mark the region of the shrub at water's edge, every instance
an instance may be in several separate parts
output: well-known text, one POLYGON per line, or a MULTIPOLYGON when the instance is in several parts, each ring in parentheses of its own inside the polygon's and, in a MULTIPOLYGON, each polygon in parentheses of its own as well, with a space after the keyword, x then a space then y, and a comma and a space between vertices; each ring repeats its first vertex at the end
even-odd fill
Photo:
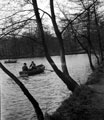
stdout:
POLYGON ((61 106, 50 116, 48 116, 49 119, 47 120, 103 120, 104 118, 104 110, 100 109, 98 104, 100 99, 98 98, 96 93, 93 89, 89 87, 89 85, 94 84, 96 84, 100 82, 100 78, 104 77, 103 76, 104 70, 104 64, 103 62, 100 66, 96 67, 96 70, 89 76, 88 81, 84 84, 86 85, 81 85, 80 87, 76 88, 72 95, 70 97, 63 101, 61 106))
POLYGON ((50 116, 50 120, 100 120, 98 119, 103 118, 103 113, 102 113, 103 111, 99 109, 96 103, 99 102, 97 98, 96 100, 96 95, 92 89, 85 85, 81 85, 80 87, 76 89, 74 93, 67 99, 64 101, 63 102, 61 106, 53 113, 54 114, 50 116))
POLYGON ((87 85, 96 84, 100 82, 100 81, 99 77, 100 79, 103 75, 104 71, 104 62, 102 62, 102 64, 96 68, 96 70, 89 76, 87 81, 86 84, 87 85))

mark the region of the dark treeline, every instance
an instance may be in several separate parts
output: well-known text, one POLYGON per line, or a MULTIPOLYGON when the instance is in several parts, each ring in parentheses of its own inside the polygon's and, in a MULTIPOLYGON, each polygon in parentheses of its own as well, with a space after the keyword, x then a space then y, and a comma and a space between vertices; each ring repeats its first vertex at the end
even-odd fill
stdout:
MULTIPOLYGON (((11 58, 17 58, 34 57, 40 57, 45 56, 44 51, 44 50, 43 46, 39 37, 34 37, 34 35, 28 35, 28 32, 26 36, 16 37, 10 37, 2 38, 0 41, 0 59, 11 58)), ((83 53, 86 51, 82 49, 75 37, 70 27, 70 30, 64 33, 64 42, 65 50, 65 54, 74 54, 83 53), (72 32, 70 35, 69 32, 72 32)), ((46 40, 46 42, 51 56, 52 55, 59 55, 59 45, 56 37, 55 37, 48 33, 45 34, 46 40)), ((96 28, 95 30, 93 25, 93 32, 91 32, 91 41, 93 41, 93 45, 96 50, 98 51, 97 33, 96 28)), ((84 45, 87 45, 87 43, 85 39, 79 35, 79 39, 82 41, 84 45)), ((104 36, 104 27, 103 29, 101 24, 101 37, 103 40, 104 36)), ((104 43, 102 43, 103 47, 104 49, 104 43)))
MULTIPOLYGON (((2 38, 0 41, 0 59, 11 58, 16 58, 33 57, 40 57, 44 56, 44 51, 40 38, 37 38, 32 35, 31 36, 27 36, 15 37, 10 37, 2 38)), ((46 33, 45 35, 46 39, 46 42, 51 56, 52 55, 59 55, 59 45, 57 41, 57 38, 51 35, 46 33)), ((68 39, 70 38, 64 40, 65 47, 65 50, 66 54, 69 54, 82 52, 81 48, 78 44, 76 40, 72 39, 70 40, 68 39)))
POLYGON ((3 58, 15 58, 28 57, 39 56, 43 56, 44 54, 44 53, 43 49, 41 45, 36 45, 38 44, 32 41, 33 40, 29 41, 31 40, 25 37, 17 38, 8 37, 10 38, 7 38, 0 41, 0 50, 1 48, 0 52, 0 56, 1 60, 3 58))

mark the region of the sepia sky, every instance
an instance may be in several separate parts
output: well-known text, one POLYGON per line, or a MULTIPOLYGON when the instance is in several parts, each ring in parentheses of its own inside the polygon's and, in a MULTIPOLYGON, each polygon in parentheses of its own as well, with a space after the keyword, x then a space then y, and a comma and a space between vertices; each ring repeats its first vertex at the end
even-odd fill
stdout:
MULTIPOLYGON (((9 16, 13 14, 18 11, 27 10, 28 10, 33 9, 32 5, 28 5, 30 4, 24 6, 23 3, 24 3, 23 1, 25 0, 0 0, 0 26, 1 26, 0 28, 2 28, 5 23, 2 22, 7 20, 6 19, 2 19, 4 20, 1 19, 9 16)), ((78 8, 77 10, 73 8, 77 7, 76 6, 76 4, 71 2, 70 1, 70 4, 68 0, 55 0, 56 4, 55 5, 55 12, 56 16, 62 18, 60 17, 64 17, 63 16, 61 12, 59 12, 58 4, 60 8, 61 7, 63 11, 68 12, 71 14, 71 13, 75 13, 78 12, 78 8)), ((50 15, 49 0, 37 0, 39 7, 39 8, 43 9, 43 10, 48 12, 50 15)), ((47 19, 49 19, 49 18, 46 14, 45 17, 44 23, 48 26, 50 25, 51 27, 51 21, 47 19)), ((25 12, 21 12, 14 17, 16 19, 20 19, 19 17, 23 16, 23 15, 27 14, 27 11, 25 12)), ((104 1, 101 5, 99 10, 101 11, 104 10, 104 1)), ((32 12, 32 13, 28 15, 28 17, 34 14, 34 12, 32 12)), ((40 15, 42 15, 41 12, 40 15)), ((104 0, 100 0, 102 1, 104 0)))
MULTIPOLYGON (((33 7, 30 5, 24 5, 26 6, 21 8, 22 5, 24 0, 0 0, 0 12, 1 10, 0 14, 0 18, 6 17, 21 9, 29 9, 33 7)), ((60 4, 58 5, 62 4, 60 5, 64 7, 64 10, 66 5, 69 7, 70 7, 70 11, 73 12, 75 12, 75 9, 73 9, 76 5, 77 4, 70 2, 70 4, 68 0, 53 0, 56 1, 58 3, 60 4)), ((39 7, 40 8, 49 12, 50 12, 49 7, 49 0, 37 0, 39 7)), ((100 10, 102 10, 103 9, 104 11, 104 3, 103 1, 102 6, 100 6, 100 10)), ((104 0, 99 0, 102 1, 104 0)))
MULTIPOLYGON (((24 0, 0 0, 0 26, 4 27, 3 26, 3 24, 6 24, 2 22, 7 20, 5 19, 1 19, 12 15, 14 14, 14 13, 19 11, 33 9, 32 5, 28 5, 30 4, 24 6, 23 3, 24 0)), ((39 8, 40 8, 45 11, 49 13, 50 15, 49 0, 37 0, 39 8)), ((60 0, 54 0, 58 3, 60 4, 58 5, 63 5, 61 6, 65 9, 67 2, 67 0, 61 0, 61 3, 60 0)), ((46 20, 44 20, 44 24, 45 22, 48 27, 50 25, 51 27, 51 21, 49 21, 49 17, 46 15, 44 15, 46 20)), ((55 11, 56 15, 60 16, 61 18, 62 16, 62 14, 60 14, 59 9, 58 7, 55 7, 55 11)), ((22 16, 26 14, 27 12, 27 11, 25 12, 21 12, 18 14, 16 14, 18 15, 14 18, 17 19, 19 18, 20 20, 19 16, 22 16)), ((29 13, 28 18, 29 16, 30 15, 30 16, 35 13, 33 12, 30 14, 29 13)), ((71 8, 71 6, 75 7, 74 6, 70 4, 69 4, 71 8)), ((41 11, 40 14, 41 16, 43 13, 41 15, 41 11)))

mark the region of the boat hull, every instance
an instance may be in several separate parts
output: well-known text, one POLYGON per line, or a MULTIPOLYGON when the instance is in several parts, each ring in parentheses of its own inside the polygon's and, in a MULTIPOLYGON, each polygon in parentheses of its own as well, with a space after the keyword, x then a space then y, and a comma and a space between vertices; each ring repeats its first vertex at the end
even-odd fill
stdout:
POLYGON ((4 61, 4 63, 16 63, 18 61, 16 60, 6 60, 8 61, 4 61))
POLYGON ((32 70, 24 71, 20 71, 19 73, 21 77, 33 76, 34 75, 39 74, 44 72, 45 68, 45 66, 41 64, 42 65, 38 65, 36 69, 32 70))

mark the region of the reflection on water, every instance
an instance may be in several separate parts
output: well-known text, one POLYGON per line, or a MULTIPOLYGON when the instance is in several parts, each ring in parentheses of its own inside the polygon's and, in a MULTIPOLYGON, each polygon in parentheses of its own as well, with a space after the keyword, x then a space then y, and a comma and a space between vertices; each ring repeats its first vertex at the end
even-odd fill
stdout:
MULTIPOLYGON (((47 112, 51 113, 56 110, 56 108, 61 104, 61 100, 62 101, 69 96, 70 90, 69 92, 64 84, 58 77, 54 72, 45 71, 45 73, 39 75, 33 76, 26 78, 21 78, 18 73, 21 69, 22 64, 25 62, 29 65, 33 59, 37 65, 43 63, 46 67, 48 69, 52 69, 51 67, 45 58, 36 58, 32 59, 19 59, 17 64, 5 64, 6 68, 7 68, 18 77, 20 81, 24 84, 29 91, 39 103, 41 108, 42 108, 43 112, 47 112)), ((29 120, 34 114, 34 110, 31 104, 14 81, 10 78, 2 71, 0 69, 1 85, 1 114, 2 120, 29 120)), ((84 83, 86 80, 88 75, 90 74, 91 70, 90 71, 88 60, 86 55, 73 55, 71 56, 66 56, 68 69, 70 74, 77 82, 84 83)), ((53 57, 53 58, 60 69, 60 60, 58 56, 57 57, 53 57)))

